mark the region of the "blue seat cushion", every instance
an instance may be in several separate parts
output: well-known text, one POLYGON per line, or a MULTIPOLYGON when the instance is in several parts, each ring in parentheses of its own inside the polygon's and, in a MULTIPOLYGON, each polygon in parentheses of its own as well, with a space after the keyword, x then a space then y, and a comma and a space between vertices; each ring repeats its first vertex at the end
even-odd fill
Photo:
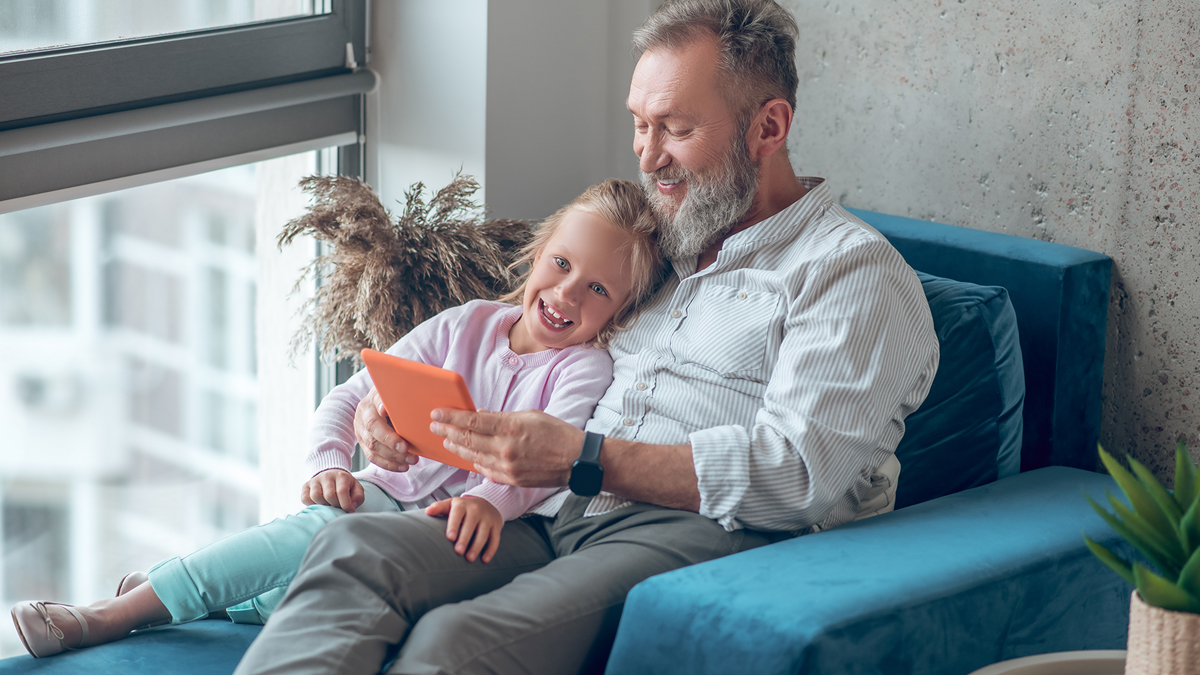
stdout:
POLYGON ((1024 394, 1024 373, 1015 313, 1004 288, 951 280, 917 272, 928 300, 941 351, 939 368, 924 404, 906 420, 906 432, 895 453, 902 466, 896 499, 896 509, 985 484, 1019 472, 1024 394))
POLYGON ((125 639, 99 646, 40 659, 25 655, 0 660, 0 674, 77 675, 86 673, 90 675, 228 675, 233 672, 242 656, 262 628, 256 625, 236 624, 225 621, 198 621, 180 626, 166 626, 136 632, 125 639))
POLYGON ((756 675, 962 675, 1001 660, 1061 650, 1120 649, 1125 645, 1131 587, 1086 549, 1081 530, 1125 557, 1133 550, 1091 510, 1080 490, 1099 500, 1116 486, 1109 476, 1066 467, 1047 467, 908 508, 655 576, 636 586, 628 595, 606 673, 613 675, 752 673, 756 675))

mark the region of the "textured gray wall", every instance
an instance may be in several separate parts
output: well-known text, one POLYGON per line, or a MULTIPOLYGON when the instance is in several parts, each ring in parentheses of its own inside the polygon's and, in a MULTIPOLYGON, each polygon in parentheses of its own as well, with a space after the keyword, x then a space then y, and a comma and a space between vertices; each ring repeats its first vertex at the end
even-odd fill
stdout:
POLYGON ((624 104, 635 63, 629 36, 657 4, 651 0, 373 0, 370 67, 380 75, 379 92, 368 96, 368 179, 380 190, 384 203, 392 208, 413 182, 422 181, 432 190, 445 185, 459 168, 477 178, 484 187, 478 198, 487 203, 491 217, 542 219, 595 183, 613 175, 638 180, 631 118, 624 104))
POLYGON ((1115 259, 1108 329, 1101 442, 1110 450, 1128 451, 1165 478, 1172 472, 1174 440, 1186 436, 1193 456, 1200 456, 1200 210, 1197 199, 1200 183, 1200 6, 1193 0, 996 0, 829 0, 825 3, 782 0, 801 24, 799 104, 789 146, 798 173, 824 175, 845 205, 1047 240, 1104 252, 1115 259))

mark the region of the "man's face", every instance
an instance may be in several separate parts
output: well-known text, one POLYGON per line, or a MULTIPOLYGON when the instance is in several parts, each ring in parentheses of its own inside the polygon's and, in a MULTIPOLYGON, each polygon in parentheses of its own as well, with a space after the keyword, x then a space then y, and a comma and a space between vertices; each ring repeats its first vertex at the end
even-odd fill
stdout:
POLYGON ((746 134, 719 90, 716 39, 697 39, 677 48, 646 51, 636 67, 627 104, 635 119, 634 151, 639 155, 645 190, 653 208, 663 221, 660 244, 665 254, 671 259, 693 258, 722 237, 749 212, 758 186, 758 164, 750 156, 745 141, 746 134))

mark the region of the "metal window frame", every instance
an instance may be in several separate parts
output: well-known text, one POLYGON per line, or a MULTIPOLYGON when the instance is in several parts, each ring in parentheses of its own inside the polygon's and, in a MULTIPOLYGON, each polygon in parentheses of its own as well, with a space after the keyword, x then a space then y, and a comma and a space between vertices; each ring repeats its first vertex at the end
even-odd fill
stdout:
POLYGON ((357 66, 367 58, 367 0, 333 0, 328 14, 117 42, 10 55, 0 58, 0 213, 7 212, 331 145, 342 146, 340 173, 362 177, 364 133, 363 94, 375 88, 375 74, 357 66))
POLYGON ((277 85, 347 72, 346 45, 351 43, 356 61, 366 63, 366 0, 333 0, 330 14, 245 24, 229 27, 116 42, 11 54, 0 59, 0 131, 17 128, 277 85))

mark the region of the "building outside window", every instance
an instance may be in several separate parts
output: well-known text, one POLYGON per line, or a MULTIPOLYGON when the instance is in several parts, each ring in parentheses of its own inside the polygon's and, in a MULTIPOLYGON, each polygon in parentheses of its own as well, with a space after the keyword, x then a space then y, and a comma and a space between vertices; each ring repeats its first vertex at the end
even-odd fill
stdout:
MULTIPOLYGON (((257 423, 259 388, 255 334, 257 165, 251 165, 0 215, 0 354, 0 429, 0 503, 3 509, 0 568, 5 606, 30 597, 87 602, 111 593, 108 582, 169 556, 185 553, 259 521, 257 423)), ((3 656, 22 652, 14 634, 4 634, 3 656)), ((317 169, 317 153, 309 153, 308 164, 317 169)))
MULTIPOLYGON (((273 238, 296 208, 298 179, 317 172, 361 175, 363 77, 355 75, 353 54, 365 60, 365 0, 14 0, 0 4, 0 427, 0 597, 8 607, 25 598, 84 604, 112 594, 121 576, 262 521, 263 445, 288 445, 263 432, 263 415, 279 420, 279 401, 292 386, 280 379, 277 353, 261 354, 262 295, 277 306, 296 277, 295 267, 273 269, 278 254, 273 238), (92 86, 89 73, 105 73, 111 86, 92 86), (138 67, 164 71, 159 79, 143 76, 138 67), (58 73, 62 81, 40 81, 46 71, 58 73), (73 96, 41 96, 46 91, 71 91, 73 96)), ((24 652, 12 628, 0 631, 0 657, 24 652)), ((301 419, 320 394, 316 384, 299 399, 301 419)))

